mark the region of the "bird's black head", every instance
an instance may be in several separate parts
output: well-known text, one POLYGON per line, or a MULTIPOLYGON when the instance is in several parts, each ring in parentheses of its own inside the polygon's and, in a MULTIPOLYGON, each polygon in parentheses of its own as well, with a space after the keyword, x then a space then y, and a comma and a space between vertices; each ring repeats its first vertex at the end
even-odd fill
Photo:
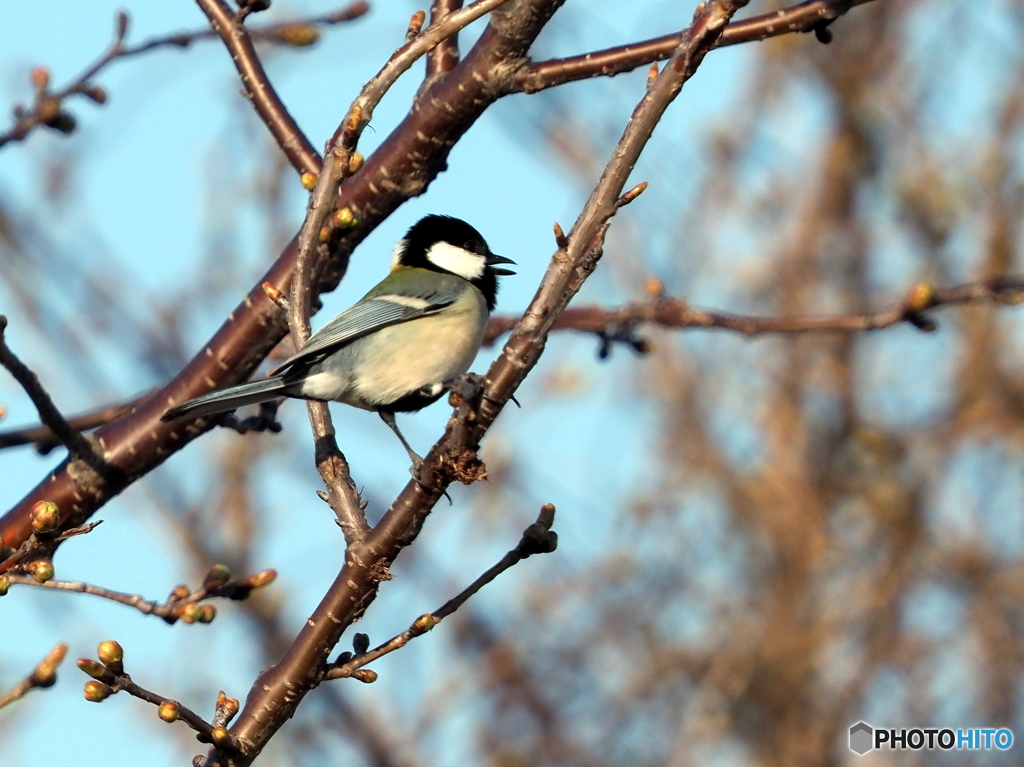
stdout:
POLYGON ((502 264, 515 264, 512 260, 492 253, 482 235, 473 227, 461 220, 453 217, 437 215, 428 215, 412 226, 395 248, 393 267, 402 266, 423 268, 456 275, 475 285, 485 297, 490 312, 494 310, 498 287, 496 278, 500 275, 511 275, 516 273, 495 265, 502 264))

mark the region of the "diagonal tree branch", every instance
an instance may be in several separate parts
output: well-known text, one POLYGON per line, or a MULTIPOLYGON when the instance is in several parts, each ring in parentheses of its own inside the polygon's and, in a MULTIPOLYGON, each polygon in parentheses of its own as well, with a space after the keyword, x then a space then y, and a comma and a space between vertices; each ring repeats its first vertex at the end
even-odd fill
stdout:
POLYGON ((427 455, 418 477, 409 483, 380 521, 364 539, 347 547, 345 564, 313 615, 309 618, 282 660, 262 673, 253 686, 232 733, 243 747, 244 759, 214 749, 207 761, 211 765, 248 763, 261 749, 269 737, 289 718, 305 693, 321 681, 327 669, 326 659, 347 626, 360 617, 376 595, 379 582, 389 578, 389 567, 404 547, 415 539, 431 509, 454 479, 477 479, 484 475, 474 453, 480 438, 539 358, 550 326, 596 265, 609 219, 617 209, 642 191, 642 186, 620 198, 627 177, 665 110, 691 76, 728 21, 745 0, 713 0, 704 7, 667 66, 638 105, 610 161, 562 250, 556 252, 541 287, 500 357, 491 367, 482 396, 473 401, 456 393, 460 405, 443 438, 427 455))
POLYGON ((8 347, 4 338, 4 332, 8 323, 6 316, 0 315, 0 366, 6 368, 27 393, 35 406, 41 421, 68 450, 72 459, 83 463, 95 471, 101 479, 109 475, 111 471, 100 450, 95 446, 66 420, 43 387, 38 378, 8 347))
MULTIPOLYGON (((554 321, 552 330, 569 329, 592 333, 611 341, 628 341, 641 325, 650 324, 668 328, 699 328, 731 330, 750 336, 769 334, 802 334, 820 332, 860 332, 884 329, 908 322, 926 333, 936 329, 934 321, 923 315, 924 311, 935 308, 972 303, 993 303, 1003 305, 1015 305, 1024 301, 1024 277, 1006 276, 937 290, 926 283, 915 284, 900 301, 885 309, 876 312, 813 316, 761 317, 703 310, 693 307, 681 299, 659 296, 646 301, 630 303, 618 309, 590 306, 569 308, 554 321)), ((490 319, 485 335, 485 344, 490 344, 514 327, 518 319, 510 316, 495 316, 490 319)))
POLYGON ((243 85, 243 92, 250 101, 293 167, 300 173, 315 173, 319 171, 322 159, 290 114, 271 84, 261 63, 252 40, 241 19, 237 18, 224 0, 195 0, 207 16, 213 29, 221 38, 230 53, 243 85))
MULTIPOLYGON (((515 82, 517 91, 531 93, 573 81, 600 76, 612 76, 669 58, 680 42, 681 34, 671 34, 649 40, 625 45, 572 57, 525 64, 516 72, 515 82)), ((830 23, 844 14, 851 8, 872 0, 809 0, 794 6, 732 23, 720 35, 715 48, 762 40, 779 35, 820 30, 825 34, 830 23)))
MULTIPOLYGON (((445 74, 453 69, 459 60, 458 39, 457 33, 453 33, 434 48, 427 54, 426 69, 426 77, 429 78, 445 74)), ((434 0, 430 12, 430 25, 436 24, 439 19, 461 8, 463 4, 462 0, 434 0)))

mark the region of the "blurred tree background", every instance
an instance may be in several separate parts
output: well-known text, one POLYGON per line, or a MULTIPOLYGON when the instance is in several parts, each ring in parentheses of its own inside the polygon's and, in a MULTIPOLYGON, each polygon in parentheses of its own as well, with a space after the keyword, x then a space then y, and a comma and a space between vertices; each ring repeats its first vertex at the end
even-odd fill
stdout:
MULTIPOLYGON (((593 335, 561 331, 482 447, 489 482, 452 489, 358 628, 379 643, 458 592, 514 545, 543 502, 558 506, 559 551, 515 566, 430 634, 371 666, 381 675, 372 686, 341 679, 318 687, 260 759, 266 764, 679 766, 683 765, 1014 764, 1016 752, 849 752, 846 731, 861 718, 879 727, 1007 727, 1021 734, 1024 592, 1024 325, 1018 310, 989 302, 928 311, 934 333, 906 323, 875 332, 764 334, 641 326, 646 354, 614 342, 603 361, 593 335)), ((894 305, 917 283, 944 287, 1022 273, 1024 18, 1019 2, 883 0, 854 8, 832 25, 830 45, 800 33, 713 52, 667 113, 631 178, 651 187, 613 221, 603 261, 577 303, 616 307, 662 290, 695 306, 757 316, 856 315, 894 305)), ((0 149, 0 307, 9 320, 8 340, 69 414, 128 399, 173 377, 262 273, 301 223, 307 193, 243 98, 219 40, 115 63, 99 80, 110 90, 110 105, 73 104, 79 126, 69 137, 42 130, 0 149)), ((258 671, 278 659, 341 565, 344 542, 320 500, 303 406, 282 409, 283 434, 210 433, 99 512, 105 525, 60 549, 57 575, 158 598, 179 580, 193 584, 217 561, 241 575, 274 566, 281 578, 246 602, 224 603, 211 626, 173 626, 91 597, 15 587, 0 603, 0 690, 9 688, 58 640, 71 642, 71 657, 90 656, 98 640, 118 638, 134 679, 207 715, 219 688, 242 699, 258 671)), ((503 99, 465 137, 428 193, 399 210, 355 252, 349 274, 313 325, 348 305, 383 275, 393 242, 425 211, 464 216, 522 268, 504 283, 498 312, 523 311, 553 250, 551 220, 572 223, 644 89, 646 69, 503 99)), ((0 711, 2 763, 179 764, 201 750, 185 726, 160 723, 151 707, 122 695, 96 707, 81 699, 82 675, 66 662, 57 685, 0 711)), ((318 148, 363 84, 400 43, 414 3, 375 4, 367 16, 326 29, 315 47, 261 46, 272 80, 318 148)), ((2 64, 9 99, 30 101, 28 68, 74 54, 53 76, 63 83, 101 50, 113 10, 13 2, 2 64)), ((678 31, 693 9, 667 0, 603 1, 562 7, 530 51, 534 59, 564 56, 678 31)), ((374 416, 335 407, 339 438, 375 522, 407 480, 404 455, 374 416)), ((22 446, 1 453, 0 502, 11 507, 57 463, 22 446)), ((419 79, 410 72, 383 104, 361 147, 368 156, 408 107, 419 79)), ((195 9, 131 9, 140 38, 204 24, 195 9)), ((415 447, 431 444, 449 412, 442 403, 404 422, 415 447)), ((34 421, 34 408, 6 374, 0 384, 10 429, 34 421)), ((275 3, 268 20, 308 18, 335 8, 300 1, 275 3)), ((755 2, 745 16, 783 7, 755 2)), ((498 352, 482 350, 480 373, 498 352)), ((465 50, 482 22, 462 34, 465 50)))

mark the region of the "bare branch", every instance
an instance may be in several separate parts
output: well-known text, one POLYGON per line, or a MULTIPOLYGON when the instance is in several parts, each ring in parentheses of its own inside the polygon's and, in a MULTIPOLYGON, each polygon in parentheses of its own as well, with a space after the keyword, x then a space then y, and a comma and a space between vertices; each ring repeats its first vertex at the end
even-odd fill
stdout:
POLYGON ((0 695, 0 710, 23 697, 32 690, 51 687, 57 680, 56 670, 65 657, 68 647, 67 643, 61 642, 52 649, 44 659, 40 661, 31 673, 6 694, 0 695))
MULTIPOLYGON (((644 323, 670 328, 702 328, 732 330, 748 336, 755 336, 769 333, 788 334, 823 332, 857 332, 883 329, 907 322, 926 332, 936 330, 935 322, 922 315, 925 310, 945 306, 972 303, 993 303, 1003 305, 1015 305, 1024 301, 1024 277, 1006 276, 938 290, 925 283, 914 284, 901 301, 882 311, 839 315, 777 317, 759 317, 703 310, 691 306, 681 299, 658 296, 646 301, 632 303, 618 309, 611 309, 595 306, 569 308, 553 323, 552 330, 570 329, 594 334, 613 341, 630 341, 635 331, 644 323)), ((514 327, 519 318, 496 315, 490 319, 485 335, 485 344, 493 344, 497 338, 514 327)))
MULTIPOLYGON (((105 53, 63 89, 52 93, 48 91, 49 77, 47 70, 40 68, 33 69, 32 78, 37 91, 36 100, 31 110, 18 107, 15 111, 15 125, 0 135, 0 147, 10 142, 24 139, 37 127, 44 125, 63 132, 71 132, 75 126, 73 115, 63 110, 63 101, 73 95, 82 95, 99 104, 105 103, 107 95, 104 90, 90 81, 112 62, 136 56, 164 47, 186 48, 196 41, 215 39, 217 35, 209 28, 175 33, 150 39, 132 47, 124 44, 128 26, 128 16, 122 12, 117 18, 117 27, 114 41, 105 53)), ((318 27, 335 25, 358 18, 369 10, 369 4, 363 0, 358 0, 334 12, 308 18, 271 24, 251 30, 250 35, 253 40, 302 48, 315 42, 319 36, 318 27)))
MULTIPOLYGON (((62 444, 50 427, 44 425, 4 432, 0 433, 0 449, 30 444, 34 444, 36 451, 43 455, 47 454, 54 448, 62 444)), ((82 431, 102 426, 129 412, 140 403, 152 395, 151 390, 127 402, 108 405, 67 419, 67 423, 75 430, 82 431)))
MULTIPOLYGON (((516 73, 515 86, 516 91, 531 93, 573 81, 600 76, 611 76, 659 61, 668 59, 679 44, 682 34, 674 34, 577 56, 540 62, 524 64, 516 73)), ((717 40, 715 48, 762 40, 786 34, 822 30, 853 7, 872 0, 809 0, 789 8, 730 23, 717 40)))
POLYGON ((136 609, 146 615, 154 615, 173 625, 180 619, 185 623, 209 623, 216 617, 216 610, 213 606, 200 604, 203 600, 219 597, 235 600, 244 600, 257 588, 264 587, 276 578, 275 570, 265 570, 243 579, 231 580, 227 568, 222 565, 215 565, 208 573, 201 587, 193 592, 183 585, 172 590, 166 602, 162 603, 146 600, 140 595, 123 593, 81 582, 49 580, 41 581, 31 577, 7 573, 0 576, 6 584, 30 586, 53 590, 95 595, 136 609))
POLYGON ((68 422, 60 412, 33 372, 9 349, 4 338, 4 332, 7 325, 7 318, 0 314, 0 364, 10 372, 30 397, 38 412, 40 419, 60 442, 66 447, 73 458, 81 461, 103 476, 108 475, 111 469, 94 445, 68 422))
POLYGON ((317 173, 323 161, 290 114, 273 87, 260 61, 252 40, 242 23, 223 0, 195 0, 207 16, 213 29, 221 38, 230 53, 242 81, 244 94, 252 103, 258 114, 293 167, 300 173, 317 173))
MULTIPOLYGON (((502 559, 486 571, 458 595, 433 612, 419 617, 407 630, 375 648, 358 654, 353 657, 347 652, 329 667, 325 679, 351 678, 355 672, 371 662, 404 646, 412 639, 429 631, 447 617, 454 613, 471 597, 504 572, 523 560, 535 554, 554 552, 557 546, 557 534, 551 530, 554 521, 555 507, 547 503, 541 510, 536 521, 526 528, 517 546, 505 554, 502 559)), ((364 678, 359 681, 375 681, 376 675, 371 678, 364 678)))
MULTIPOLYGON (((347 544, 361 540, 369 529, 361 499, 352 479, 349 465, 335 438, 335 431, 329 409, 325 402, 311 400, 306 403, 315 446, 315 463, 327 489, 326 500, 334 512, 347 544)), ((313 251, 320 239, 319 234, 323 221, 337 197, 337 183, 325 180, 334 174, 335 156, 333 151, 328 154, 327 165, 313 192, 305 221, 299 235, 300 244, 292 279, 292 293, 289 305, 289 325, 296 348, 301 348, 309 338, 310 282, 313 251)), ((349 165, 346 161, 345 172, 349 165)))
POLYGON ((214 743, 223 748, 236 752, 237 744, 224 727, 238 710, 238 700, 227 697, 222 691, 218 697, 213 723, 208 722, 190 709, 179 702, 153 692, 137 684, 125 671, 123 663, 123 650, 120 644, 110 639, 99 644, 97 651, 99 660, 80 658, 76 666, 93 679, 84 684, 84 695, 88 701, 98 703, 121 691, 158 707, 158 716, 167 723, 181 720, 198 733, 198 741, 205 743, 214 743))
MULTIPOLYGON (((428 78, 445 74, 453 69, 459 60, 458 37, 457 33, 453 33, 428 53, 426 64, 426 74, 428 78)), ((430 12, 430 24, 435 24, 443 17, 461 8, 463 4, 462 0, 434 0, 430 12)))

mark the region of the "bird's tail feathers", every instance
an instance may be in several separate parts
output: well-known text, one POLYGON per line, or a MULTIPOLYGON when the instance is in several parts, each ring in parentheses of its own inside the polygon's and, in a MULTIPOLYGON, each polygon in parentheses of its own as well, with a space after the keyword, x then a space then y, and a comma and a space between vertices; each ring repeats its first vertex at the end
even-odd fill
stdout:
POLYGON ((161 420, 169 421, 188 416, 197 417, 229 411, 246 405, 264 402, 281 395, 288 386, 279 375, 271 378, 259 380, 203 395, 171 408, 162 416, 161 420))

